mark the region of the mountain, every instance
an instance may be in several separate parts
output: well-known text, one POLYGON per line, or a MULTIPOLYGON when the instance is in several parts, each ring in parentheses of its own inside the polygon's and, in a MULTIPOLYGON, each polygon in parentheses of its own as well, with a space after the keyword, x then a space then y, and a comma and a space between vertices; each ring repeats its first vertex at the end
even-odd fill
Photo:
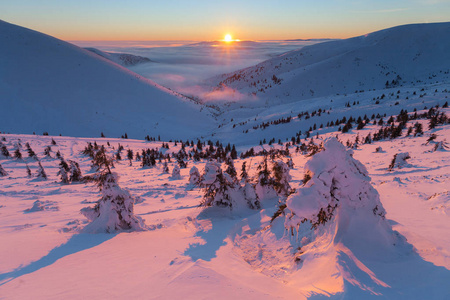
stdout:
POLYGON ((130 54, 126 53, 117 53, 101 51, 101 50, 94 48, 84 48, 98 55, 114 62, 120 65, 127 67, 149 62, 152 62, 149 58, 130 54))
MULTIPOLYGON (((219 88, 230 87, 242 93, 255 96, 259 99, 267 100, 266 104, 277 104, 312 98, 359 92, 364 90, 381 89, 402 86, 412 86, 421 84, 448 81, 450 77, 450 23, 435 23, 433 24, 417 24, 400 26, 349 39, 325 42, 305 47, 299 50, 286 53, 263 62, 258 65, 227 74, 212 78, 207 82, 219 88)), ((260 105, 266 102, 260 100, 260 105)))
POLYGON ((0 106, 0 131, 18 133, 47 132, 54 135, 59 134, 77 136, 99 136, 102 131, 107 136, 117 137, 127 133, 129 137, 142 138, 146 135, 157 136, 168 139, 192 137, 198 136, 214 123, 204 108, 173 92, 122 67, 89 51, 41 33, 1 21, 0 22, 0 106))

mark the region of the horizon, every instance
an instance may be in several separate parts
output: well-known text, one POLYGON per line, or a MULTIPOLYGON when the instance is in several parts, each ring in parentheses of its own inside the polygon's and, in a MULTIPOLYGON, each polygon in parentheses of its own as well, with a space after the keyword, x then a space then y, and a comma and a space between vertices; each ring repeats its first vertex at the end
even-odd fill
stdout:
POLYGON ((2 4, 3 8, 0 12, 0 20, 39 31, 66 41, 213 41, 223 39, 226 34, 232 35, 234 39, 257 41, 324 38, 341 39, 357 36, 383 29, 407 24, 447 22, 450 14, 450 2, 442 0, 421 0, 411 1, 401 0, 394 3, 384 0, 375 3, 367 0, 356 3, 346 3, 336 0, 329 1, 325 4, 290 0, 277 4, 267 1, 247 1, 243 3, 234 0, 228 1, 226 5, 222 3, 211 3, 200 0, 192 1, 188 3, 180 0, 174 0, 167 3, 149 3, 144 1, 134 0, 127 3, 111 3, 105 0, 90 2, 83 0, 75 3, 63 1, 58 3, 48 0, 40 1, 19 0, 2 4))

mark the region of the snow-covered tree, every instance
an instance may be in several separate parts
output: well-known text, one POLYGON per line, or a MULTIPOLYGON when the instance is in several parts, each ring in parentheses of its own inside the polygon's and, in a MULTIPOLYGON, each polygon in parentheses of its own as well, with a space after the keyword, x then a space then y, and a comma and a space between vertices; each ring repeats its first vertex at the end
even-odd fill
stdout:
POLYGON ((292 189, 289 182, 293 179, 289 173, 290 170, 287 164, 280 160, 274 162, 273 167, 273 185, 275 189, 278 194, 286 197, 290 195, 292 191, 292 189))
POLYGON ((285 214, 284 223, 285 227, 297 240, 303 247, 314 241, 316 234, 323 237, 316 240, 324 244, 323 238, 330 239, 330 243, 343 243, 349 245, 361 245, 365 253, 372 252, 377 256, 382 255, 378 251, 387 249, 400 241, 398 237, 385 219, 385 212, 378 193, 372 186, 366 168, 358 161, 353 158, 351 150, 347 151, 343 145, 334 138, 330 138, 325 141, 324 150, 313 156, 305 165, 305 170, 311 175, 311 179, 301 188, 287 199, 286 204, 276 215, 285 214))
POLYGON ((249 180, 246 180, 244 184, 241 188, 241 191, 245 200, 249 208, 254 209, 260 209, 260 202, 256 193, 256 192, 255 188, 253 184, 251 184, 249 180))
POLYGON ((165 174, 169 174, 169 167, 167 161, 165 161, 163 165, 163 173, 165 174))
POLYGON ((64 159, 61 159, 59 165, 59 170, 57 174, 58 175, 59 175, 63 184, 67 184, 69 183, 69 179, 68 175, 69 171, 69 167, 67 163, 64 159))
POLYGON ((31 178, 32 174, 30 169, 28 165, 26 165, 26 170, 28 179, 29 178, 31 178))
POLYGON ((190 170, 189 175, 189 182, 192 186, 196 186, 199 185, 201 178, 201 176, 197 168, 198 167, 193 166, 190 170))
POLYGON ((255 187, 258 198, 262 201, 273 198, 277 197, 277 194, 274 188, 273 183, 273 179, 270 172, 268 165, 267 156, 264 156, 263 161, 258 167, 257 182, 255 187))
POLYGON ((42 162, 38 162, 38 167, 37 176, 36 176, 37 178, 46 180, 47 179, 47 175, 41 163, 42 162))
POLYGON ((83 178, 81 170, 78 163, 75 161, 70 160, 68 161, 69 165, 69 178, 70 182, 79 182, 83 181, 83 178))
POLYGON ((246 162, 243 162, 241 169, 241 175, 240 173, 241 178, 241 182, 246 182, 248 179, 248 172, 246 168, 246 162))
POLYGON ((180 168, 178 164, 175 164, 172 171, 172 175, 171 178, 175 180, 177 180, 181 179, 180 168))
POLYGON ((22 159, 22 155, 19 148, 17 148, 14 152, 14 158, 18 159, 22 159))
POLYGON ((400 169, 401 168, 406 166, 407 164, 406 160, 410 158, 409 153, 407 152, 403 153, 399 153, 395 154, 388 168, 389 171, 391 171, 396 168, 400 169))
POLYGON ((10 154, 6 146, 2 144, 1 143, 0 141, 1 154, 5 157, 8 158, 10 157, 10 154))
POLYGON ((205 169, 204 175, 202 177, 202 184, 204 187, 204 195, 203 199, 202 206, 219 206, 232 208, 233 204, 232 198, 231 194, 234 188, 234 182, 231 177, 227 174, 223 173, 219 163, 210 161, 206 164, 205 169))
POLYGON ((233 180, 237 182, 238 181, 237 176, 237 172, 235 168, 233 160, 229 157, 228 156, 225 160, 225 163, 227 167, 225 171, 233 180))
POLYGON ((38 160, 36 153, 33 151, 29 143, 27 141, 26 146, 28 154, 29 157, 34 159, 37 160, 38 160))
POLYGON ((100 191, 102 196, 94 207, 87 207, 82 209, 81 213, 87 217, 91 222, 83 230, 83 232, 90 233, 109 233, 126 230, 144 230, 147 228, 142 219, 134 214, 134 207, 135 199, 131 196, 129 192, 121 188, 118 183, 119 178, 117 174, 111 172, 111 168, 113 159, 105 154, 104 147, 97 152, 95 157, 98 168, 98 172, 91 176, 86 177, 86 181, 95 182, 100 191))
POLYGON ((5 176, 9 175, 8 174, 4 168, 3 168, 1 164, 0 165, 0 175, 1 177, 5 176))
POLYGON ((51 154, 52 149, 51 151, 51 146, 46 146, 44 149, 44 156, 47 157, 51 157, 50 152, 51 154))

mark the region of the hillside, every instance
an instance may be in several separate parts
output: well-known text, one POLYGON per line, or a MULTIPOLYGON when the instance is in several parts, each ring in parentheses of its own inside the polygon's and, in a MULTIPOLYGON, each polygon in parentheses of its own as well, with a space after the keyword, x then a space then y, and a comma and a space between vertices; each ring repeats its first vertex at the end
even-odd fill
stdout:
POLYGON ((326 42, 305 47, 299 50, 286 53, 249 68, 212 78, 208 82, 220 90, 226 86, 235 89, 244 94, 252 95, 260 101, 253 101, 252 106, 280 104, 319 97, 332 97, 338 95, 362 92, 377 89, 448 82, 450 77, 450 23, 437 23, 433 24, 417 24, 400 26, 349 39, 326 42))
POLYGON ((169 139, 199 136, 213 123, 206 110, 184 98, 122 67, 86 50, 38 32, 0 21, 0 106, 0 132, 39 133, 47 132, 54 135, 89 136, 100 136, 101 131, 107 136, 119 137, 125 133, 130 137, 141 138, 147 135, 169 139))
POLYGON ((139 64, 151 62, 150 58, 130 54, 126 53, 118 53, 101 51, 101 50, 94 48, 84 48, 100 56, 112 61, 125 67, 127 67, 134 66, 139 64))
MULTIPOLYGON (((152 166, 142 167, 142 161, 124 158, 128 150, 138 153, 150 148, 164 155, 194 154, 199 147, 178 143, 147 142, 136 140, 58 137, 9 134, 0 134, 0 147, 14 154, 18 149, 24 156, 20 159, 0 154, 0 163, 7 175, 0 177, 0 245, 0 257, 4 258, 0 267, 0 293, 5 299, 112 298, 164 299, 169 298, 204 299, 318 299, 448 299, 450 292, 450 244, 449 149, 445 139, 450 133, 449 123, 428 130, 429 119, 415 119, 412 112, 405 128, 421 123, 425 133, 364 143, 360 142, 349 150, 330 139, 338 132, 332 132, 313 139, 318 145, 324 142, 324 150, 311 157, 310 150, 296 150, 303 145, 311 145, 312 139, 302 139, 299 144, 263 145, 267 151, 289 149, 289 156, 279 153, 276 158, 285 161, 292 158, 289 185, 297 191, 289 196, 273 194, 273 198, 261 199, 259 208, 199 207, 206 193, 204 189, 190 184, 190 170, 194 165, 202 174, 210 162, 207 158, 199 160, 185 156, 186 168, 181 168, 181 178, 172 178, 171 172, 178 164, 175 158, 168 162, 170 172, 164 173, 164 160, 152 166), (79 211, 94 205, 101 195, 91 182, 61 183, 59 153, 65 160, 78 162, 83 176, 92 174, 91 158, 81 153, 88 141, 104 146, 109 155, 116 157, 114 170, 120 177, 120 185, 135 197, 134 213, 144 220, 149 229, 145 231, 90 234, 82 233, 89 222, 79 211), (316 213, 328 204, 335 208, 334 213, 312 227, 316 213), (401 152, 410 155, 407 163, 390 170, 388 166, 394 155, 401 152), (37 178, 39 163, 45 168, 48 179, 37 178), (27 156, 27 142, 35 152, 38 158, 27 156), (116 158, 120 143, 124 148, 121 159, 116 158), (287 207, 272 221, 283 202, 287 207), (433 141, 428 141, 433 134, 437 136, 433 141), (305 174, 312 175, 309 182, 305 174)), ((257 155, 233 160, 237 171, 246 162, 250 183, 256 183, 263 155, 257 155)), ((381 126, 369 125, 362 132, 354 130, 339 135, 340 141, 354 140, 357 133, 376 133, 381 126)), ((204 144, 201 152, 205 154, 220 149, 204 144)), ((225 171, 227 164, 213 162, 225 171)), ((449 108, 440 109, 448 115, 449 108)), ((231 198, 236 201, 246 201, 241 198, 231 198)))

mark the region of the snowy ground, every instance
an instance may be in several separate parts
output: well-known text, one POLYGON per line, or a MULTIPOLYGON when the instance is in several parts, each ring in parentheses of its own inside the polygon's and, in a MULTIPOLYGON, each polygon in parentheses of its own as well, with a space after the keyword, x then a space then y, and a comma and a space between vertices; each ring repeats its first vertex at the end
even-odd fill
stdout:
MULTIPOLYGON (((379 296, 394 299, 448 299, 450 274, 450 195, 450 158, 448 150, 432 152, 433 144, 424 145, 431 132, 427 130, 423 137, 405 137, 360 146, 353 155, 367 167, 374 187, 378 190, 390 224, 412 245, 412 249, 394 257, 360 258, 348 249, 324 245, 308 255, 302 264, 296 264, 289 241, 289 233, 284 230, 274 230, 272 235, 266 231, 271 217, 277 208, 277 198, 264 202, 262 211, 234 213, 225 208, 203 212, 198 206, 202 198, 202 191, 188 185, 189 171, 194 162, 190 159, 188 168, 181 170, 182 180, 172 180, 169 174, 162 174, 161 164, 154 168, 142 169, 136 161, 131 167, 126 159, 116 163, 116 171, 120 176, 120 184, 143 201, 135 205, 135 211, 152 229, 148 231, 116 234, 82 234, 78 231, 86 225, 86 220, 80 213, 80 209, 90 205, 100 197, 96 188, 89 184, 61 185, 57 173, 59 160, 52 158, 43 158, 44 147, 50 145, 52 137, 4 134, 4 143, 12 154, 20 138, 22 146, 28 141, 40 158, 49 178, 45 181, 34 178, 38 163, 27 156, 23 150, 24 161, 1 158, 0 162, 9 175, 0 179, 0 258, 0 297, 7 299, 38 299, 131 298, 158 299, 176 297, 187 299, 228 299, 232 297, 255 299, 318 299, 325 296, 359 299, 379 296), (387 168, 394 154, 408 151, 411 157, 405 167, 389 172, 387 168), (44 203, 42 211, 29 211, 37 199, 44 203), (26 162, 32 171, 33 179, 26 176, 26 162), (375 153, 376 147, 382 147, 383 152, 375 153)), ((89 174, 90 160, 79 153, 90 139, 62 137, 53 137, 57 144, 52 149, 52 157, 58 149, 65 158, 78 161, 84 174, 89 174)), ((303 166, 309 158, 295 152, 292 147, 294 166, 291 185, 297 189, 302 186, 303 166)), ((134 150, 161 146, 161 142, 146 142, 135 140, 107 139, 117 150, 118 143, 134 150)), ((433 129, 440 141, 450 136, 450 129, 448 125, 433 129)), ((261 157, 247 158, 251 166, 250 175, 254 174, 261 157)), ((355 131, 341 136, 342 141, 355 137, 355 131)), ((181 148, 170 143, 169 153, 181 148)), ((195 163, 201 173, 205 162, 195 163)), ((106 139, 96 139, 97 143, 106 144, 106 139)), ((240 170, 241 160, 236 160, 236 168, 240 170)))

